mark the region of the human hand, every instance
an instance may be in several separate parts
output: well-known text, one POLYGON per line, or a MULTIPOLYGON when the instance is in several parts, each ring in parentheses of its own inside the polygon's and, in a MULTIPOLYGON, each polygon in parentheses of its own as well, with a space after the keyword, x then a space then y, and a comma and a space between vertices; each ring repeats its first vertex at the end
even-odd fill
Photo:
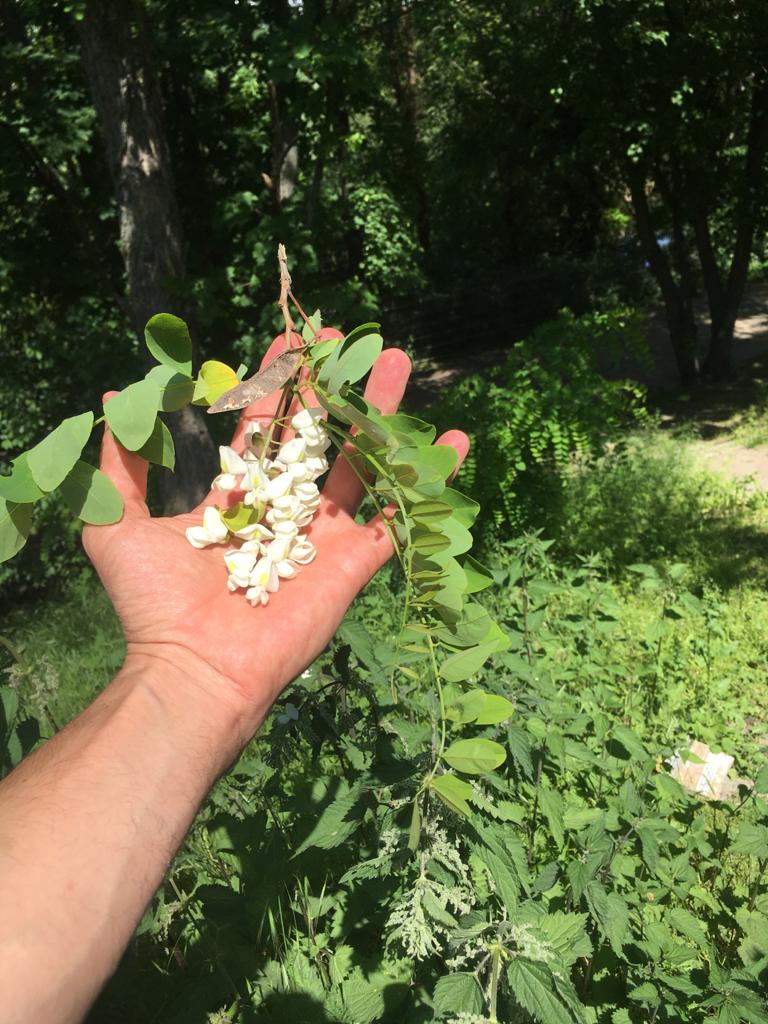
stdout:
MULTIPOLYGON (((268 606, 255 608, 225 588, 226 572, 219 548, 193 549, 187 541, 184 530, 200 523, 202 506, 213 503, 226 507, 238 497, 212 491, 197 510, 174 517, 151 518, 146 503, 147 462, 118 444, 105 425, 100 466, 118 488, 126 504, 123 519, 111 526, 86 526, 84 545, 122 621, 129 655, 153 655, 189 666, 197 686, 202 685, 214 694, 241 703, 249 732, 255 730, 283 688, 318 656, 330 640, 353 598, 394 552, 389 532, 379 516, 362 526, 354 520, 363 496, 363 486, 346 460, 339 456, 329 473, 318 510, 306 534, 318 550, 315 560, 271 597, 268 606)), ((384 413, 397 411, 410 373, 410 360, 401 350, 384 350, 371 372, 364 397, 384 413)), ((277 396, 272 395, 244 409, 231 445, 240 454, 249 422, 269 423, 276 413, 277 396)), ((461 463, 470 445, 465 434, 451 430, 435 442, 455 447, 461 463)), ((287 346, 283 334, 273 341, 262 366, 287 346)), ((341 337, 337 331, 324 329, 323 338, 341 337)))

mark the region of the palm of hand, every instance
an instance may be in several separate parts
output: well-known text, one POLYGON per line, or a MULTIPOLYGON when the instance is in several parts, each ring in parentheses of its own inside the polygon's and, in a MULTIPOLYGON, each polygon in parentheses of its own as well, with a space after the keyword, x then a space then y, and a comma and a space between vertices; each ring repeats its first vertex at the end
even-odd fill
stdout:
MULTIPOLYGON (((226 586, 227 572, 219 545, 201 550, 191 547, 184 534, 187 527, 200 524, 203 505, 223 502, 223 496, 212 491, 196 511, 171 518, 151 518, 145 502, 147 462, 122 448, 105 429, 100 466, 116 485, 125 502, 124 519, 110 527, 86 527, 83 541, 122 622, 129 650, 152 650, 172 659, 182 647, 211 668, 246 700, 266 710, 283 689, 324 649, 356 594, 394 552, 389 532, 379 516, 364 526, 354 520, 365 491, 346 459, 337 458, 323 489, 320 507, 307 533, 317 550, 316 558, 274 594, 266 606, 253 608, 240 593, 230 593, 226 586)), ((410 361, 402 351, 391 349, 383 352, 370 374, 365 398, 385 413, 397 410, 410 372, 410 361)), ((244 410, 231 444, 241 453, 249 420, 270 420, 274 415, 274 398, 266 398, 244 410)), ((458 431, 451 431, 436 442, 455 446, 461 462, 468 449, 468 438, 458 431)), ((279 335, 264 358, 265 363, 285 348, 285 338, 279 335)), ((341 337, 336 331, 324 330, 324 337, 341 337)))
POLYGON ((346 511, 324 498, 308 534, 319 551, 315 560, 270 598, 268 606, 252 608, 241 593, 230 593, 226 587, 227 573, 219 546, 196 551, 186 540, 184 529, 200 522, 199 512, 168 518, 133 517, 110 537, 106 528, 99 528, 100 536, 90 537, 88 549, 117 610, 129 645, 163 644, 184 646, 226 677, 250 700, 263 695, 270 704, 284 686, 318 656, 330 639, 355 595, 387 558, 393 548, 383 524, 358 525, 346 511))

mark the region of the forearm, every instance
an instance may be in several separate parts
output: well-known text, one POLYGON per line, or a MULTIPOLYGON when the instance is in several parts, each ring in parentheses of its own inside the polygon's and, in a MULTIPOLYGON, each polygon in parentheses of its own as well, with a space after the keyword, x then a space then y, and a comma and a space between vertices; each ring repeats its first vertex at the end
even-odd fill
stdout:
POLYGON ((55 1023, 79 1020, 113 969, 213 782, 233 762, 254 725, 244 725, 240 707, 226 686, 191 657, 163 652, 132 654, 115 680, 83 714, 20 766, 0 786, 0 982, 4 1024, 55 1023))

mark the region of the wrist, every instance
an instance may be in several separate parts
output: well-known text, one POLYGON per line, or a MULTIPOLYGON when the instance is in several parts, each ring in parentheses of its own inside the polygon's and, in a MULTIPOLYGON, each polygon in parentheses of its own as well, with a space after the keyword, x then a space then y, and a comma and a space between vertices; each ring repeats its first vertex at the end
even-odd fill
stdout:
POLYGON ((255 707, 245 700, 231 680, 205 660, 185 646, 173 643, 138 643, 128 642, 125 661, 118 678, 130 686, 143 688, 156 706, 158 716, 166 721, 171 732, 178 729, 180 737, 188 728, 194 729, 210 751, 217 774, 224 772, 236 761, 242 750, 258 729, 269 709, 255 707))

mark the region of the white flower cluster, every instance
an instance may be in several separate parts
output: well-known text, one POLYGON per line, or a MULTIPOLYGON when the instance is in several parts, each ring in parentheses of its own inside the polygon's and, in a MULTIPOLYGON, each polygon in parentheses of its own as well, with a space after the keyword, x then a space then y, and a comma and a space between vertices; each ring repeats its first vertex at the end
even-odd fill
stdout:
POLYGON ((242 516, 227 517, 219 507, 209 506, 205 509, 202 526, 187 527, 186 537, 196 549, 215 544, 231 544, 233 538, 243 542, 239 547, 228 546, 224 553, 224 560, 229 573, 227 584, 231 592, 244 588, 246 599, 253 605, 267 605, 270 594, 278 590, 281 579, 292 579, 300 567, 312 561, 316 553, 314 546, 300 531, 310 524, 320 504, 320 494, 315 480, 329 469, 325 452, 331 443, 322 420, 322 410, 305 408, 290 419, 295 436, 280 446, 273 460, 267 456, 266 447, 268 439, 259 423, 251 424, 246 433, 246 448, 242 457, 229 447, 220 447, 221 472, 213 481, 212 488, 223 493, 243 491, 242 516))

